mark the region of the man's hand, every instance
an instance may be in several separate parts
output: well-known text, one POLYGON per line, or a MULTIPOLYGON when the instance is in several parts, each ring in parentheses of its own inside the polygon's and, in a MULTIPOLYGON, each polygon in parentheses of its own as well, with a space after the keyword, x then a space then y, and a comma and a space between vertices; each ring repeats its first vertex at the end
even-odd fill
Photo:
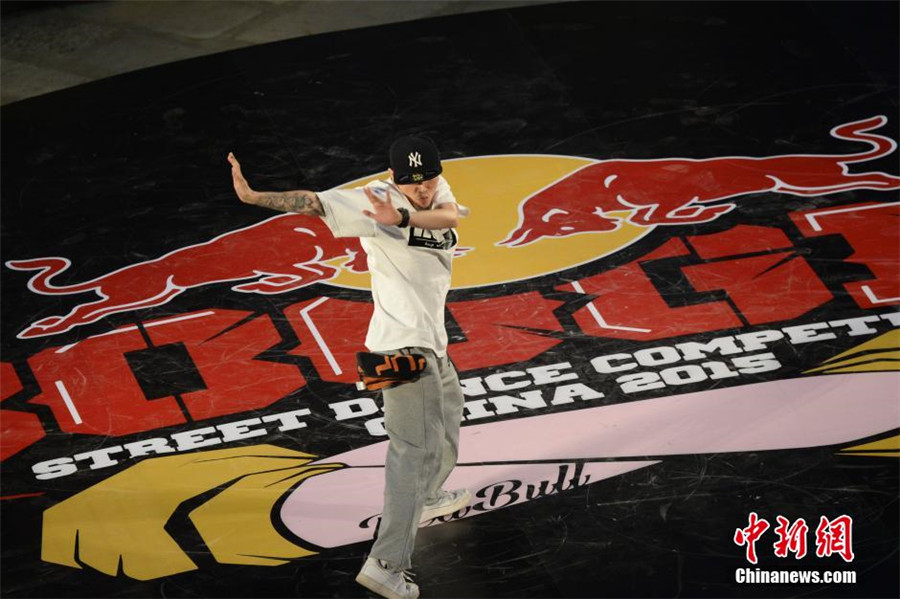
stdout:
POLYGON ((377 196, 371 188, 365 187, 364 192, 372 204, 374 212, 367 210, 363 210, 363 214, 371 218, 380 224, 396 226, 401 222, 402 218, 400 212, 394 207, 390 197, 390 190, 385 189, 385 197, 382 199, 377 196))
POLYGON ((240 200, 245 203, 254 204, 254 197, 258 193, 251 189, 247 181, 243 176, 240 165, 233 153, 229 153, 227 158, 232 167, 232 175, 234 188, 240 200))

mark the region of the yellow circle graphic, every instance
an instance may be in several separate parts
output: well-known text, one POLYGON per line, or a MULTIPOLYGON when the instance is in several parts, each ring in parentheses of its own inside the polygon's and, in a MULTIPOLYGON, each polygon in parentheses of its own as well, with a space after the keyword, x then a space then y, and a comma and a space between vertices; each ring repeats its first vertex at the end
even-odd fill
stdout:
MULTIPOLYGON (((523 280, 561 271, 608 255, 632 243, 649 232, 651 228, 635 226, 624 221, 618 230, 542 239, 534 243, 518 247, 497 246, 518 226, 520 202, 579 168, 597 161, 578 157, 543 155, 502 155, 443 160, 444 174, 458 202, 471 210, 471 215, 461 219, 458 229, 460 247, 472 249, 453 261, 452 289, 460 289, 485 286, 523 280)), ((369 289, 369 273, 353 273, 343 269, 340 274, 328 283, 344 287, 369 289)), ((387 171, 355 180, 339 186, 343 189, 361 186, 373 180, 387 178, 387 171)), ((611 212, 610 216, 627 216, 629 211, 611 212)))

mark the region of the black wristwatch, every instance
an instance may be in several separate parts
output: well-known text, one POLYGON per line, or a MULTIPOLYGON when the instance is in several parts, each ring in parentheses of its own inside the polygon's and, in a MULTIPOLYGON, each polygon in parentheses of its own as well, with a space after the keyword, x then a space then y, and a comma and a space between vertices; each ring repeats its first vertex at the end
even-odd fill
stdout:
POLYGON ((408 227, 410 220, 410 214, 408 210, 401 207, 397 209, 401 216, 401 221, 397 226, 401 228, 408 227))

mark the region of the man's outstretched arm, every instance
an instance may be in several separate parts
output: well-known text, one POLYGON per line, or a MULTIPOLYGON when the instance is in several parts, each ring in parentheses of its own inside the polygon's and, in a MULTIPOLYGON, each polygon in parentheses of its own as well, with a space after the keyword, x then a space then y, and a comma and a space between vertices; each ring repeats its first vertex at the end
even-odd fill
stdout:
POLYGON ((232 173, 234 188, 240 200, 245 203, 264 207, 280 211, 324 217, 325 213, 317 194, 313 191, 303 190, 280 192, 260 192, 252 189, 242 174, 240 165, 233 153, 229 153, 228 160, 232 167, 232 173))

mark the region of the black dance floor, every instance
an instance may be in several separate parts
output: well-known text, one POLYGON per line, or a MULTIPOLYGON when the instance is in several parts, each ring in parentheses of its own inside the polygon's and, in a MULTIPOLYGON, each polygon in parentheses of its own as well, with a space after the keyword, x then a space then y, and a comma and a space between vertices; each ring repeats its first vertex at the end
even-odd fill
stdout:
POLYGON ((237 201, 225 155, 233 150, 255 188, 274 190, 351 187, 385 174, 387 145, 399 133, 425 133, 437 140, 455 196, 472 211, 459 227, 461 247, 446 310, 451 349, 466 395, 460 463, 448 484, 474 492, 469 508, 420 529, 413 566, 424 597, 898 597, 900 424, 900 193, 898 158, 898 6, 897 2, 635 3, 583 2, 458 16, 303 38, 148 69, 2 107, 2 595, 9 597, 363 597, 354 579, 374 534, 381 503, 385 436, 378 394, 356 390, 354 361, 373 305, 354 241, 336 241, 316 218, 275 213, 237 201))

